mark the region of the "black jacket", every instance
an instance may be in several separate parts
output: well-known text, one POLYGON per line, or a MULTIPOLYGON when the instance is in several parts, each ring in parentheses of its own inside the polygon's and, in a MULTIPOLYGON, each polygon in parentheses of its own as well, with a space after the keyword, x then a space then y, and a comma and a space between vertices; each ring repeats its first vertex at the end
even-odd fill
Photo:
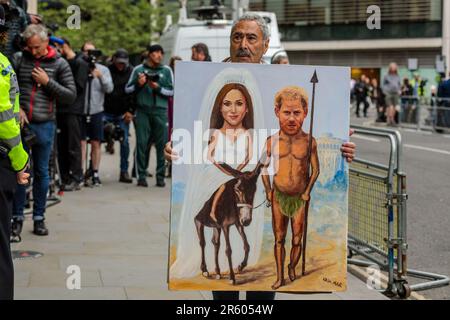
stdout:
POLYGON ((70 66, 74 79, 76 87, 77 93, 76 99, 72 104, 68 104, 58 103, 57 110, 58 113, 65 113, 81 115, 84 111, 85 99, 85 89, 87 85, 90 71, 88 62, 83 58, 83 54, 78 53, 74 59, 67 60, 70 66))
POLYGON ((108 67, 109 69, 113 80, 114 88, 112 93, 106 95, 105 98, 104 108, 105 112, 110 114, 119 116, 129 112, 133 113, 134 109, 133 103, 133 98, 132 94, 128 94, 125 92, 125 88, 129 80, 133 70, 133 69, 129 64, 123 71, 119 71, 113 63, 108 67))
POLYGON ((55 120, 55 106, 57 102, 63 104, 72 104, 76 97, 76 90, 73 76, 68 62, 59 56, 55 49, 49 46, 48 53, 44 58, 36 59, 27 51, 16 54, 14 58, 14 69, 16 70, 20 91, 20 106, 25 111, 30 122, 37 123, 55 120), (32 70, 36 67, 40 67, 45 70, 50 79, 49 83, 45 86, 38 85, 31 76, 32 70))
POLYGON ((368 89, 367 84, 361 81, 357 81, 354 87, 354 92, 357 99, 361 99, 362 100, 367 98, 368 94, 368 89))
POLYGON ((443 81, 439 84, 438 89, 437 96, 440 98, 448 98, 445 100, 437 100, 439 101, 439 105, 447 107, 450 107, 450 100, 446 100, 449 99, 450 99, 450 79, 443 81))

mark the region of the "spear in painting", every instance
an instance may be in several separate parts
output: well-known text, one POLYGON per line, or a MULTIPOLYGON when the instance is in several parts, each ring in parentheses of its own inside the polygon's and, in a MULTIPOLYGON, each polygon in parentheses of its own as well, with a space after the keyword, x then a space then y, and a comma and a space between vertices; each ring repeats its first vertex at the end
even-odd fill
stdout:
MULTIPOLYGON (((307 168, 308 182, 311 178, 311 159, 312 149, 313 129, 314 111, 315 95, 315 91, 316 85, 319 81, 317 75, 316 70, 315 70, 310 82, 313 84, 313 89, 311 103, 311 110, 309 140, 308 150, 307 157, 308 164, 307 168)), ((304 227, 303 236, 302 259, 302 276, 306 275, 305 274, 306 252, 307 239, 308 219, 308 215, 310 200, 308 200, 305 207, 304 227)))

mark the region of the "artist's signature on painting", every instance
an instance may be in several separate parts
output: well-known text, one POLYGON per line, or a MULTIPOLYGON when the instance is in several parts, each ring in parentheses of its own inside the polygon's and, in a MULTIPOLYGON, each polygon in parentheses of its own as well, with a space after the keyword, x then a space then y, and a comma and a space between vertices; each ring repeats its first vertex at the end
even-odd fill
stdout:
POLYGON ((333 281, 333 280, 326 277, 324 277, 323 280, 325 282, 331 284, 340 288, 344 287, 343 286, 343 283, 338 281, 333 281))

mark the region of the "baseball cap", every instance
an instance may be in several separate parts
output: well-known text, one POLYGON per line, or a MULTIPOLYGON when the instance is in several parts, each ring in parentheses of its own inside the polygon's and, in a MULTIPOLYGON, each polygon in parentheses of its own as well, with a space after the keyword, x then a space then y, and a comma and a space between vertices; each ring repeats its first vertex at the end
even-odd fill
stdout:
POLYGON ((129 56, 128 52, 124 49, 119 49, 115 52, 114 57, 114 61, 118 63, 122 63, 127 64, 129 63, 129 56))
POLYGON ((2 5, 0 5, 0 31, 4 31, 8 30, 8 28, 6 24, 5 13, 5 11, 2 5))
POLYGON ((150 53, 157 51, 161 51, 163 55, 164 53, 164 51, 161 45, 157 44, 153 44, 155 45, 149 45, 147 49, 149 53, 150 53))

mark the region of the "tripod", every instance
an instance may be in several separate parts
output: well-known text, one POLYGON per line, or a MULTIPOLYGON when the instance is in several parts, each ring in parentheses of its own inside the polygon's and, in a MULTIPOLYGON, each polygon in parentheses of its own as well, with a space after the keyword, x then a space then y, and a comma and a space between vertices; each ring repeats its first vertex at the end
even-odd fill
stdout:
MULTIPOLYGON (((91 187, 93 186, 92 181, 90 181, 91 176, 93 176, 92 165, 92 159, 89 160, 89 136, 87 136, 86 139, 85 161, 85 167, 84 182, 85 186, 91 187)), ((91 122, 91 104, 92 86, 92 82, 94 77, 92 73, 93 72, 90 72, 88 78, 88 96, 87 103, 88 103, 87 107, 86 124, 86 128, 88 127, 91 122)))

